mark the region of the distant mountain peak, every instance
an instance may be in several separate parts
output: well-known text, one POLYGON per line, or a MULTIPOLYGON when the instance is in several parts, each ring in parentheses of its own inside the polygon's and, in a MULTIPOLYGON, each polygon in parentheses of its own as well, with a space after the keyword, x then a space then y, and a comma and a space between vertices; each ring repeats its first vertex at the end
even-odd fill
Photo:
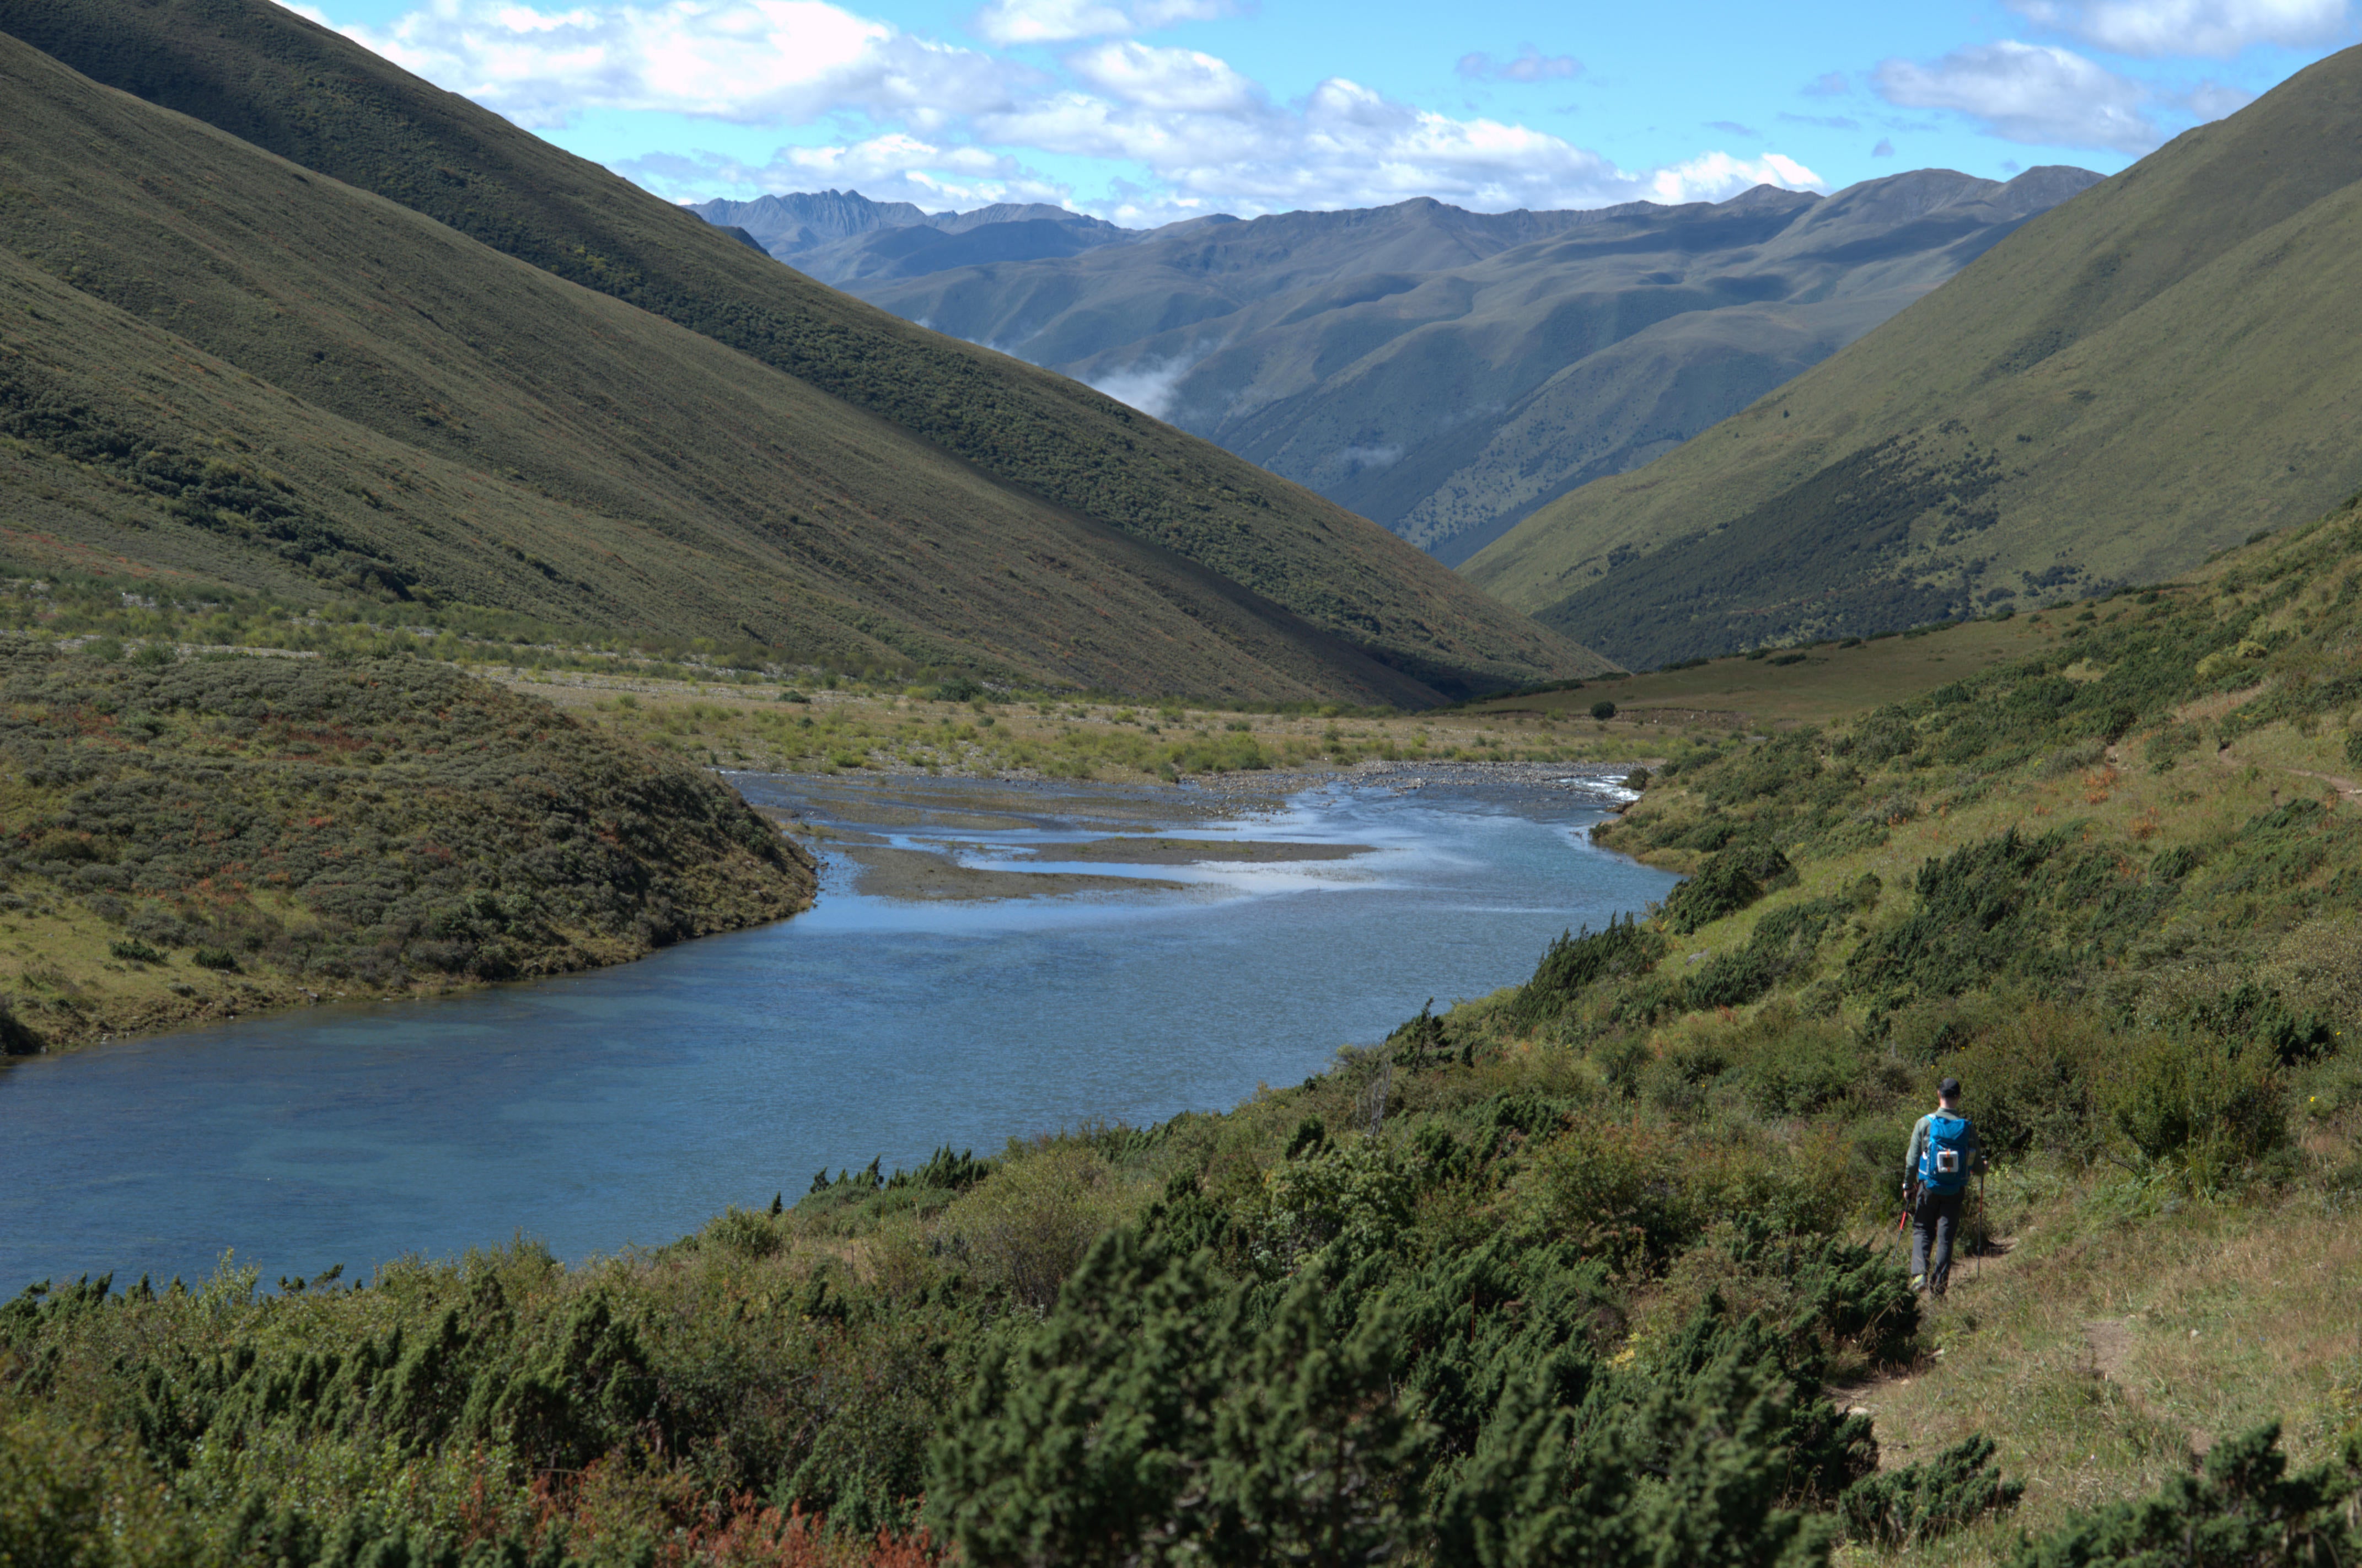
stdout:
POLYGON ((1758 208, 1772 208, 1807 205, 1824 199, 1817 192, 1791 189, 1764 182, 1716 204, 1721 207, 1744 210, 1758 208))

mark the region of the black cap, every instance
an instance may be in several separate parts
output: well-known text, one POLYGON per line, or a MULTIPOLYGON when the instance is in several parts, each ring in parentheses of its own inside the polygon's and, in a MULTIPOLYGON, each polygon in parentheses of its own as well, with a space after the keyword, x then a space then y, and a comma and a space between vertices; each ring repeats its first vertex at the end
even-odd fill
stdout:
POLYGON ((1960 1084, 1956 1077, 1946 1077, 1937 1086, 1939 1097, 1947 1099, 1957 1099, 1960 1093, 1960 1084))

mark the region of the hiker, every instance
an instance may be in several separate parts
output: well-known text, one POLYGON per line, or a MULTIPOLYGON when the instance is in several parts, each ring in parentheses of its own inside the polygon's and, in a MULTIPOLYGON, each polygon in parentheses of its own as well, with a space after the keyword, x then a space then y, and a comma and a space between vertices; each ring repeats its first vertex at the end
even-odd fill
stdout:
POLYGON ((1938 1086, 1938 1109, 1919 1120, 1911 1135, 1904 1165, 1904 1199, 1913 1222, 1912 1288, 1941 1297, 1948 1288, 1955 1237, 1970 1174, 1981 1173, 1986 1166, 1972 1123, 1958 1110, 1961 1090, 1958 1078, 1945 1077, 1938 1086))

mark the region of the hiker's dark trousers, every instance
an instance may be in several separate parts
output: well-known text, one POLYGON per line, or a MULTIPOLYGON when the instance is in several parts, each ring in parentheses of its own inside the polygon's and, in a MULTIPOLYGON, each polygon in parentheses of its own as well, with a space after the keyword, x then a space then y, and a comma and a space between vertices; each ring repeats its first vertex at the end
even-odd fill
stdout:
POLYGON ((1954 1242, 1965 1194, 1940 1195, 1924 1192, 1914 1214, 1912 1260, 1913 1286, 1941 1297, 1948 1288, 1954 1242))

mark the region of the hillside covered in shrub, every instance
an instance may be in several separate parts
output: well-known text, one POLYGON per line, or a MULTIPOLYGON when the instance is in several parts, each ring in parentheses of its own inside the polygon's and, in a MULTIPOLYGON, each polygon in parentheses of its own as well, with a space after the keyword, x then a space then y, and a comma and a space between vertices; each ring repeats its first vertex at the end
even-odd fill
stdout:
POLYGON ((2228 560, 2211 580, 2065 609, 2073 645, 1836 726, 1688 753, 1606 837, 1698 868, 1661 910, 1554 943, 1527 984, 1414 1020, 1319 1076, 1222 1113, 1022 1140, 986 1161, 945 1150, 917 1172, 745 1173, 749 1202, 669 1247, 566 1267, 535 1245, 261 1289, 229 1262, 207 1282, 92 1281, 28 1291, 0 1317, 0 1521, 60 1562, 512 1563, 2318 1563, 2351 1560, 2362 1486, 2362 1344, 2355 1320, 2362 1059, 2345 1043, 2362 1011, 2344 783, 2362 520, 2352 513, 2228 560), (1893 1247, 1904 1138, 1943 1073, 1961 1076, 1995 1166, 1948 1304, 1922 1308, 1893 1247))
POLYGON ((810 858, 707 773, 444 665, 410 657, 179 657, 168 642, 132 648, 102 637, 68 653, 53 643, 0 638, 0 1008, 11 1053, 324 997, 387 994, 568 970, 636 957, 669 942, 786 916, 808 905, 815 885, 810 858))

